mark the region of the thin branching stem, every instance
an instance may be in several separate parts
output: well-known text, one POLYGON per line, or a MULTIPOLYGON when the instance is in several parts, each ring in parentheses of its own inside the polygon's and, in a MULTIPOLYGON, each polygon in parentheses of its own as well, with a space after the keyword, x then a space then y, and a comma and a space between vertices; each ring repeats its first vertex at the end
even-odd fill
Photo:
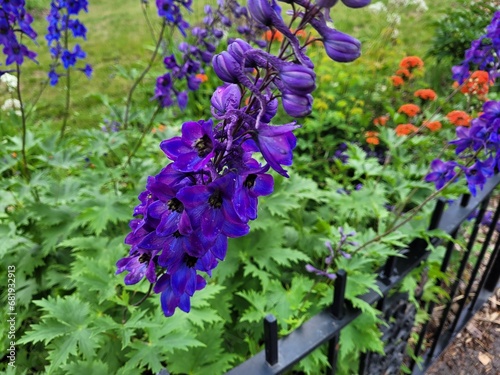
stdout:
POLYGON ((162 44, 163 36, 166 26, 166 21, 164 20, 161 27, 160 34, 157 41, 154 51, 148 64, 141 74, 134 82, 128 94, 126 103, 125 108, 125 112, 123 122, 123 128, 127 129, 129 119, 130 109, 132 102, 132 98, 133 94, 140 82, 141 82, 152 67, 157 55, 161 44, 162 44))
POLYGON ((17 77, 17 93, 18 99, 20 103, 21 119, 22 123, 22 150, 21 148, 23 171, 23 175, 28 182, 30 178, 30 173, 28 167, 26 152, 26 142, 27 132, 26 115, 24 109, 24 104, 22 98, 21 87, 21 71, 19 63, 16 63, 17 77))
POLYGON ((154 120, 162 107, 159 104, 151 117, 151 118, 148 124, 144 129, 140 137, 137 141, 131 152, 129 154, 126 163, 123 165, 130 165, 131 161, 133 157, 140 147, 146 135, 147 134, 151 132, 154 122, 154 120))
MULTIPOLYGON (((69 116, 70 101, 71 97, 70 98, 71 80, 71 74, 70 76, 71 67, 68 66, 66 77, 66 97, 64 114, 63 121, 59 137, 59 143, 63 139, 67 125, 67 123, 69 116)), ((64 39, 65 37, 65 49, 68 50, 69 36, 69 29, 66 24, 65 34, 64 39)), ((69 14, 67 16, 69 19, 69 14)))

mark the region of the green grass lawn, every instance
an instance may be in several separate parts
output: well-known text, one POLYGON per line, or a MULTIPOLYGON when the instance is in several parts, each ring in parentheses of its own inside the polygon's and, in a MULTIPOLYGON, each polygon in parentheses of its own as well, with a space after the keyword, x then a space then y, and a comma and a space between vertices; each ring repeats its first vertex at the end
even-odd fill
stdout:
MULTIPOLYGON (((80 72, 71 72, 71 114, 68 127, 98 127, 109 111, 97 95, 107 96, 112 104, 123 104, 132 82, 130 78, 126 78, 120 71, 129 72, 133 69, 138 73, 144 68, 150 56, 154 44, 151 33, 142 12, 140 1, 102 0, 89 2, 89 14, 84 14, 81 18, 88 30, 88 40, 80 43, 88 55, 86 61, 93 65, 94 71, 93 77, 89 80, 80 72)), ((392 65, 403 56, 413 54, 422 55, 427 50, 433 29, 431 23, 452 6, 452 0, 437 0, 428 3, 429 9, 426 13, 418 13, 411 6, 401 15, 402 19, 397 39, 391 39, 386 36, 389 31, 387 22, 382 15, 376 15, 365 9, 355 10, 347 8, 341 4, 333 8, 332 15, 337 29, 354 35, 363 41, 363 57, 355 64, 361 64, 375 75, 379 73, 381 67, 392 65)), ((35 27, 39 34, 38 43, 34 48, 38 54, 39 65, 27 61, 23 66, 22 82, 24 99, 29 105, 44 86, 50 62, 50 58, 44 37, 46 25, 45 17, 47 13, 42 4, 49 2, 39 0, 34 15, 36 20, 35 27)), ((55 87, 47 86, 36 106, 36 116, 31 117, 33 121, 45 120, 59 122, 63 116, 66 92, 65 87, 65 79, 61 78, 60 83, 55 87)), ((143 90, 138 92, 136 98, 144 101, 152 94, 155 76, 151 74, 143 84, 143 90)), ((196 2, 194 12, 189 16, 191 20, 201 19, 203 12, 203 3, 196 2)), ((154 26, 159 30, 159 23, 154 2, 151 2, 149 14, 154 26)), ((176 43, 182 39, 178 32, 171 35, 176 43)), ((161 71, 161 61, 159 58, 155 67, 157 72, 161 71)), ((167 47, 175 49, 175 44, 167 47)))

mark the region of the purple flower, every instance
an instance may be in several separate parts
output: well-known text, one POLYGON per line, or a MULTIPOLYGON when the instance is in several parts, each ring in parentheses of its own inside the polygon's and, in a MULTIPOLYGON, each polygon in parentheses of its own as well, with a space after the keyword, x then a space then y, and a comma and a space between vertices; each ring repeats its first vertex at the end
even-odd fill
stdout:
POLYGON ((206 121, 201 120, 197 122, 187 122, 182 125, 182 137, 177 137, 161 142, 160 147, 170 159, 174 161, 173 165, 177 170, 186 172, 193 171, 198 171, 204 167, 214 155, 216 143, 214 138, 212 126, 213 124, 212 120, 206 121))
POLYGON ((248 233, 249 228, 247 224, 241 220, 234 207, 233 199, 235 188, 236 177, 232 172, 206 185, 198 185, 183 188, 178 194, 178 198, 184 205, 187 210, 195 228, 201 228, 201 233, 207 241, 213 241, 221 233, 229 237, 239 237, 248 233))
POLYGON ((494 161, 490 158, 483 162, 478 160, 471 167, 467 168, 463 168, 465 174, 469 189, 472 195, 475 196, 477 193, 476 187, 483 188, 488 178, 494 174, 493 165, 494 167, 494 161))
POLYGON ((272 193, 274 185, 274 181, 271 175, 263 173, 265 171, 250 171, 237 178, 236 187, 233 200, 236 212, 242 221, 255 220, 257 217, 257 211, 258 197, 269 195, 272 193))
POLYGON ((434 182, 436 186, 436 189, 440 190, 443 186, 456 176, 455 169, 457 165, 456 163, 452 161, 444 162, 438 159, 434 159, 431 164, 431 168, 432 172, 428 174, 425 178, 425 182, 434 182))
POLYGON ((280 165, 291 166, 293 156, 292 151, 296 145, 296 138, 291 131, 301 126, 292 123, 284 125, 278 126, 270 126, 265 124, 261 124, 258 130, 254 134, 253 138, 267 163, 277 172, 283 176, 288 177, 287 172, 280 165))

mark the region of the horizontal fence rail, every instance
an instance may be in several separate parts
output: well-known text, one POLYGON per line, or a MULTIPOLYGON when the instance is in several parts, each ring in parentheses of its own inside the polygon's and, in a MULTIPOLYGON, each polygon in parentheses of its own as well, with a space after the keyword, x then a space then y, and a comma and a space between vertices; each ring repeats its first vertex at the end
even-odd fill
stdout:
MULTIPOLYGON (((466 289, 465 295, 453 322, 445 328, 453 298, 474 245, 481 221, 493 191, 500 182, 500 174, 497 174, 486 183, 483 189, 474 198, 468 195, 448 206, 444 200, 438 200, 430 222, 429 229, 441 229, 455 239, 461 226, 479 208, 468 244, 467 249, 462 258, 451 291, 450 300, 446 305, 438 330, 430 348, 423 349, 424 337, 428 329, 428 322, 421 327, 419 339, 414 348, 415 353, 422 356, 423 361, 419 366, 412 360, 410 367, 414 374, 421 374, 425 371, 493 292, 499 283, 500 269, 499 240, 495 245, 475 293, 471 294, 472 287, 495 230, 495 226, 500 214, 500 208, 497 208, 466 289), (466 305, 467 296, 472 296, 472 301, 466 305)), ((331 367, 327 373, 334 374, 337 360, 338 340, 341 330, 362 313, 359 309, 354 308, 344 301, 345 286, 349 277, 341 270, 334 284, 334 297, 331 307, 316 315, 285 337, 277 339, 277 320, 271 315, 264 319, 264 331, 265 349, 245 362, 229 371, 226 375, 268 375, 284 373, 317 348, 329 342, 328 359, 331 367)), ((360 297, 363 301, 382 309, 389 292, 397 286, 405 277, 428 257, 427 242, 423 239, 415 239, 404 252, 404 257, 390 257, 384 267, 379 272, 376 282, 381 294, 371 290, 360 297)), ((448 268, 454 247, 453 242, 449 241, 441 266, 441 271, 445 272, 448 268)), ((366 373, 366 363, 361 362, 359 374, 366 373)), ((434 238, 430 242, 435 246, 442 243, 442 239, 434 238)), ((435 306, 431 302, 426 311, 431 314, 435 306)), ((372 357, 366 356, 367 362, 372 357)), ((387 370, 383 373, 394 373, 387 370)))

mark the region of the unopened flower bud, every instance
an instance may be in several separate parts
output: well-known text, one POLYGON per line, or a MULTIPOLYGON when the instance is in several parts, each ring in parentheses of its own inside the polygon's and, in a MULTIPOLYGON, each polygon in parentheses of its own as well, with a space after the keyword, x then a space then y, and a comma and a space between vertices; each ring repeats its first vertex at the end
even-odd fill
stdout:
POLYGON ((214 56, 212 60, 212 65, 215 72, 219 78, 225 82, 232 83, 238 83, 238 75, 241 71, 241 67, 237 60, 228 52, 225 51, 221 53, 214 56))
MULTIPOLYGON (((238 61, 242 62, 245 58, 244 54, 248 51, 253 49, 251 45, 244 41, 238 38, 233 41, 228 47, 227 51, 238 61)), ((247 64, 251 61, 245 61, 245 65, 249 65, 247 64)))
POLYGON ((336 4, 338 0, 317 0, 316 4, 317 4, 318 7, 323 8, 331 8, 336 4))
POLYGON ((369 5, 371 2, 371 0, 341 0, 347 7, 354 8, 360 8, 369 5))
POLYGON ((349 35, 333 29, 330 29, 326 35, 323 35, 324 39, 324 44, 325 50, 328 56, 333 60, 339 62, 349 62, 353 61, 358 58, 361 54, 361 43, 355 38, 349 35))
POLYGON ((313 98, 310 94, 304 95, 297 95, 289 92, 285 92, 282 96, 282 101, 283 107, 286 113, 291 116, 296 118, 300 118, 309 115, 312 111, 312 106, 313 98))
POLYGON ((303 96, 310 93, 314 91, 316 87, 315 80, 316 76, 313 70, 309 68, 302 65, 294 64, 285 64, 279 68, 279 76, 281 80, 286 87, 288 91, 294 94, 303 96))
POLYGON ((266 26, 272 26, 272 19, 273 15, 280 12, 281 10, 274 0, 271 0, 273 4, 270 4, 268 0, 248 0, 248 9, 253 18, 259 23, 266 26))
POLYGON ((223 115, 229 110, 238 108, 241 100, 241 92, 237 84, 226 84, 217 88, 211 98, 211 104, 215 113, 218 115, 223 115))

